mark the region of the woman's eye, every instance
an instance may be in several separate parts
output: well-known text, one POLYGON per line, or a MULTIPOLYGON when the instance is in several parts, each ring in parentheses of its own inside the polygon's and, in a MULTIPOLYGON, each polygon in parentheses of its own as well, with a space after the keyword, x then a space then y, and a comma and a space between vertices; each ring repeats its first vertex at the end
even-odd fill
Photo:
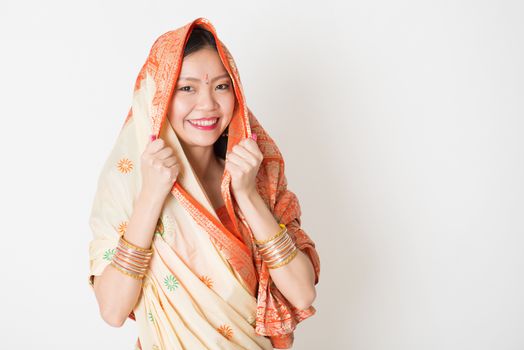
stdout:
POLYGON ((220 89, 220 90, 224 90, 228 88, 229 86, 229 84, 221 84, 219 85, 218 86, 218 87, 223 86, 225 87, 220 89))
POLYGON ((192 88, 189 86, 186 86, 182 87, 178 90, 185 91, 191 91, 188 89, 192 88))

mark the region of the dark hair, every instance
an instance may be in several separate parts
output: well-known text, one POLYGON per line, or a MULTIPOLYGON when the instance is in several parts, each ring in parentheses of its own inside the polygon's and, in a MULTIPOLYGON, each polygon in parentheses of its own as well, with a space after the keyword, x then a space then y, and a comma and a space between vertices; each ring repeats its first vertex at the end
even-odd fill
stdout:
MULTIPOLYGON (((205 48, 212 48, 217 50, 216 46, 216 42, 213 34, 207 30, 201 27, 196 26, 192 31, 184 48, 183 56, 185 57, 190 54, 205 48)), ((213 147, 215 155, 225 160, 227 150, 228 136, 220 136, 218 140, 214 143, 213 147)), ((228 135, 229 126, 225 128, 224 134, 228 135)))
POLYGON ((206 47, 211 48, 217 50, 216 46, 216 42, 214 37, 212 33, 205 29, 197 26, 192 31, 185 46, 183 56, 185 57, 190 54, 206 47))

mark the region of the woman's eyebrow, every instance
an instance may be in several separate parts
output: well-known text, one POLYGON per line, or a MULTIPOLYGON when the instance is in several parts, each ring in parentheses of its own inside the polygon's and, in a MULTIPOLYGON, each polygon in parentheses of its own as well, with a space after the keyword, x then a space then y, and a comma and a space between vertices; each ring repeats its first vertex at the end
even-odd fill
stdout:
MULTIPOLYGON (((199 81, 201 81, 202 80, 192 77, 179 77, 179 80, 199 81)), ((229 74, 227 73, 213 78, 209 81, 214 81, 221 78, 229 77, 229 74)))

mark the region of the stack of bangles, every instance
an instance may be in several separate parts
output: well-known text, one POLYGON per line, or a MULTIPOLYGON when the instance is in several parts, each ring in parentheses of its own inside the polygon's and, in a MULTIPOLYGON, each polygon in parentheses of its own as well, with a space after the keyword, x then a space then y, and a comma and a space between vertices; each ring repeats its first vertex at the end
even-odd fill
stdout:
POLYGON ((117 269, 122 273, 136 279, 143 279, 148 268, 153 253, 153 249, 147 249, 135 246, 126 240, 122 235, 119 240, 118 244, 116 248, 116 252, 112 258, 111 265, 117 269))
POLYGON ((263 241, 255 240, 256 245, 264 261, 268 266, 268 268, 273 269, 286 265, 295 258, 298 252, 298 249, 288 233, 287 228, 284 224, 279 224, 281 230, 277 234, 270 238, 263 241))

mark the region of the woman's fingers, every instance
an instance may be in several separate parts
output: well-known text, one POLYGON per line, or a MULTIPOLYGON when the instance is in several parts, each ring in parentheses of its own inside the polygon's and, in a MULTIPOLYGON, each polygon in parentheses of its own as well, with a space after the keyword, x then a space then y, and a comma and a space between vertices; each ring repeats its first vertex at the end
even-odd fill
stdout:
POLYGON ((163 199, 172 187, 180 171, 180 166, 172 148, 162 139, 157 139, 149 141, 141 157, 141 170, 143 175, 142 182, 142 188, 143 190, 156 196, 161 196, 163 199))
POLYGON ((247 161, 243 158, 239 156, 239 155, 232 152, 228 154, 227 159, 227 160, 235 165, 240 169, 245 172, 249 171, 252 165, 247 161))
POLYGON ((170 147, 165 147, 153 154, 153 158, 154 157, 158 159, 165 159, 169 157, 173 154, 173 149, 170 147))
POLYGON ((153 159, 151 164, 153 168, 159 170, 164 167, 163 160, 158 159, 154 158, 153 159))
POLYGON ((258 159, 261 156, 263 156, 262 152, 260 150, 256 141, 252 139, 246 139, 242 141, 242 146, 246 149, 258 159))
POLYGON ((154 154, 163 148, 164 148, 165 144, 164 140, 160 139, 156 139, 156 140, 150 142, 147 146, 145 150, 146 152, 147 153, 151 155, 154 154))
POLYGON ((256 155, 252 153, 242 146, 237 145, 231 150, 234 151, 229 154, 236 154, 246 162, 251 165, 256 167, 257 163, 256 155))
POLYGON ((243 172, 242 168, 241 168, 236 164, 235 163, 228 160, 225 165, 225 168, 231 175, 236 176, 241 175, 243 172))
POLYGON ((258 146, 257 142, 253 139, 247 138, 249 139, 245 139, 239 144, 244 148, 250 152, 255 158, 261 161, 263 159, 263 155, 258 146))
POLYGON ((164 159, 163 162, 164 166, 169 167, 171 167, 177 164, 177 158, 174 156, 164 159))
POLYGON ((152 164, 155 169, 168 168, 175 166, 178 163, 176 158, 175 156, 164 159, 159 159, 157 158, 153 159, 152 164))

